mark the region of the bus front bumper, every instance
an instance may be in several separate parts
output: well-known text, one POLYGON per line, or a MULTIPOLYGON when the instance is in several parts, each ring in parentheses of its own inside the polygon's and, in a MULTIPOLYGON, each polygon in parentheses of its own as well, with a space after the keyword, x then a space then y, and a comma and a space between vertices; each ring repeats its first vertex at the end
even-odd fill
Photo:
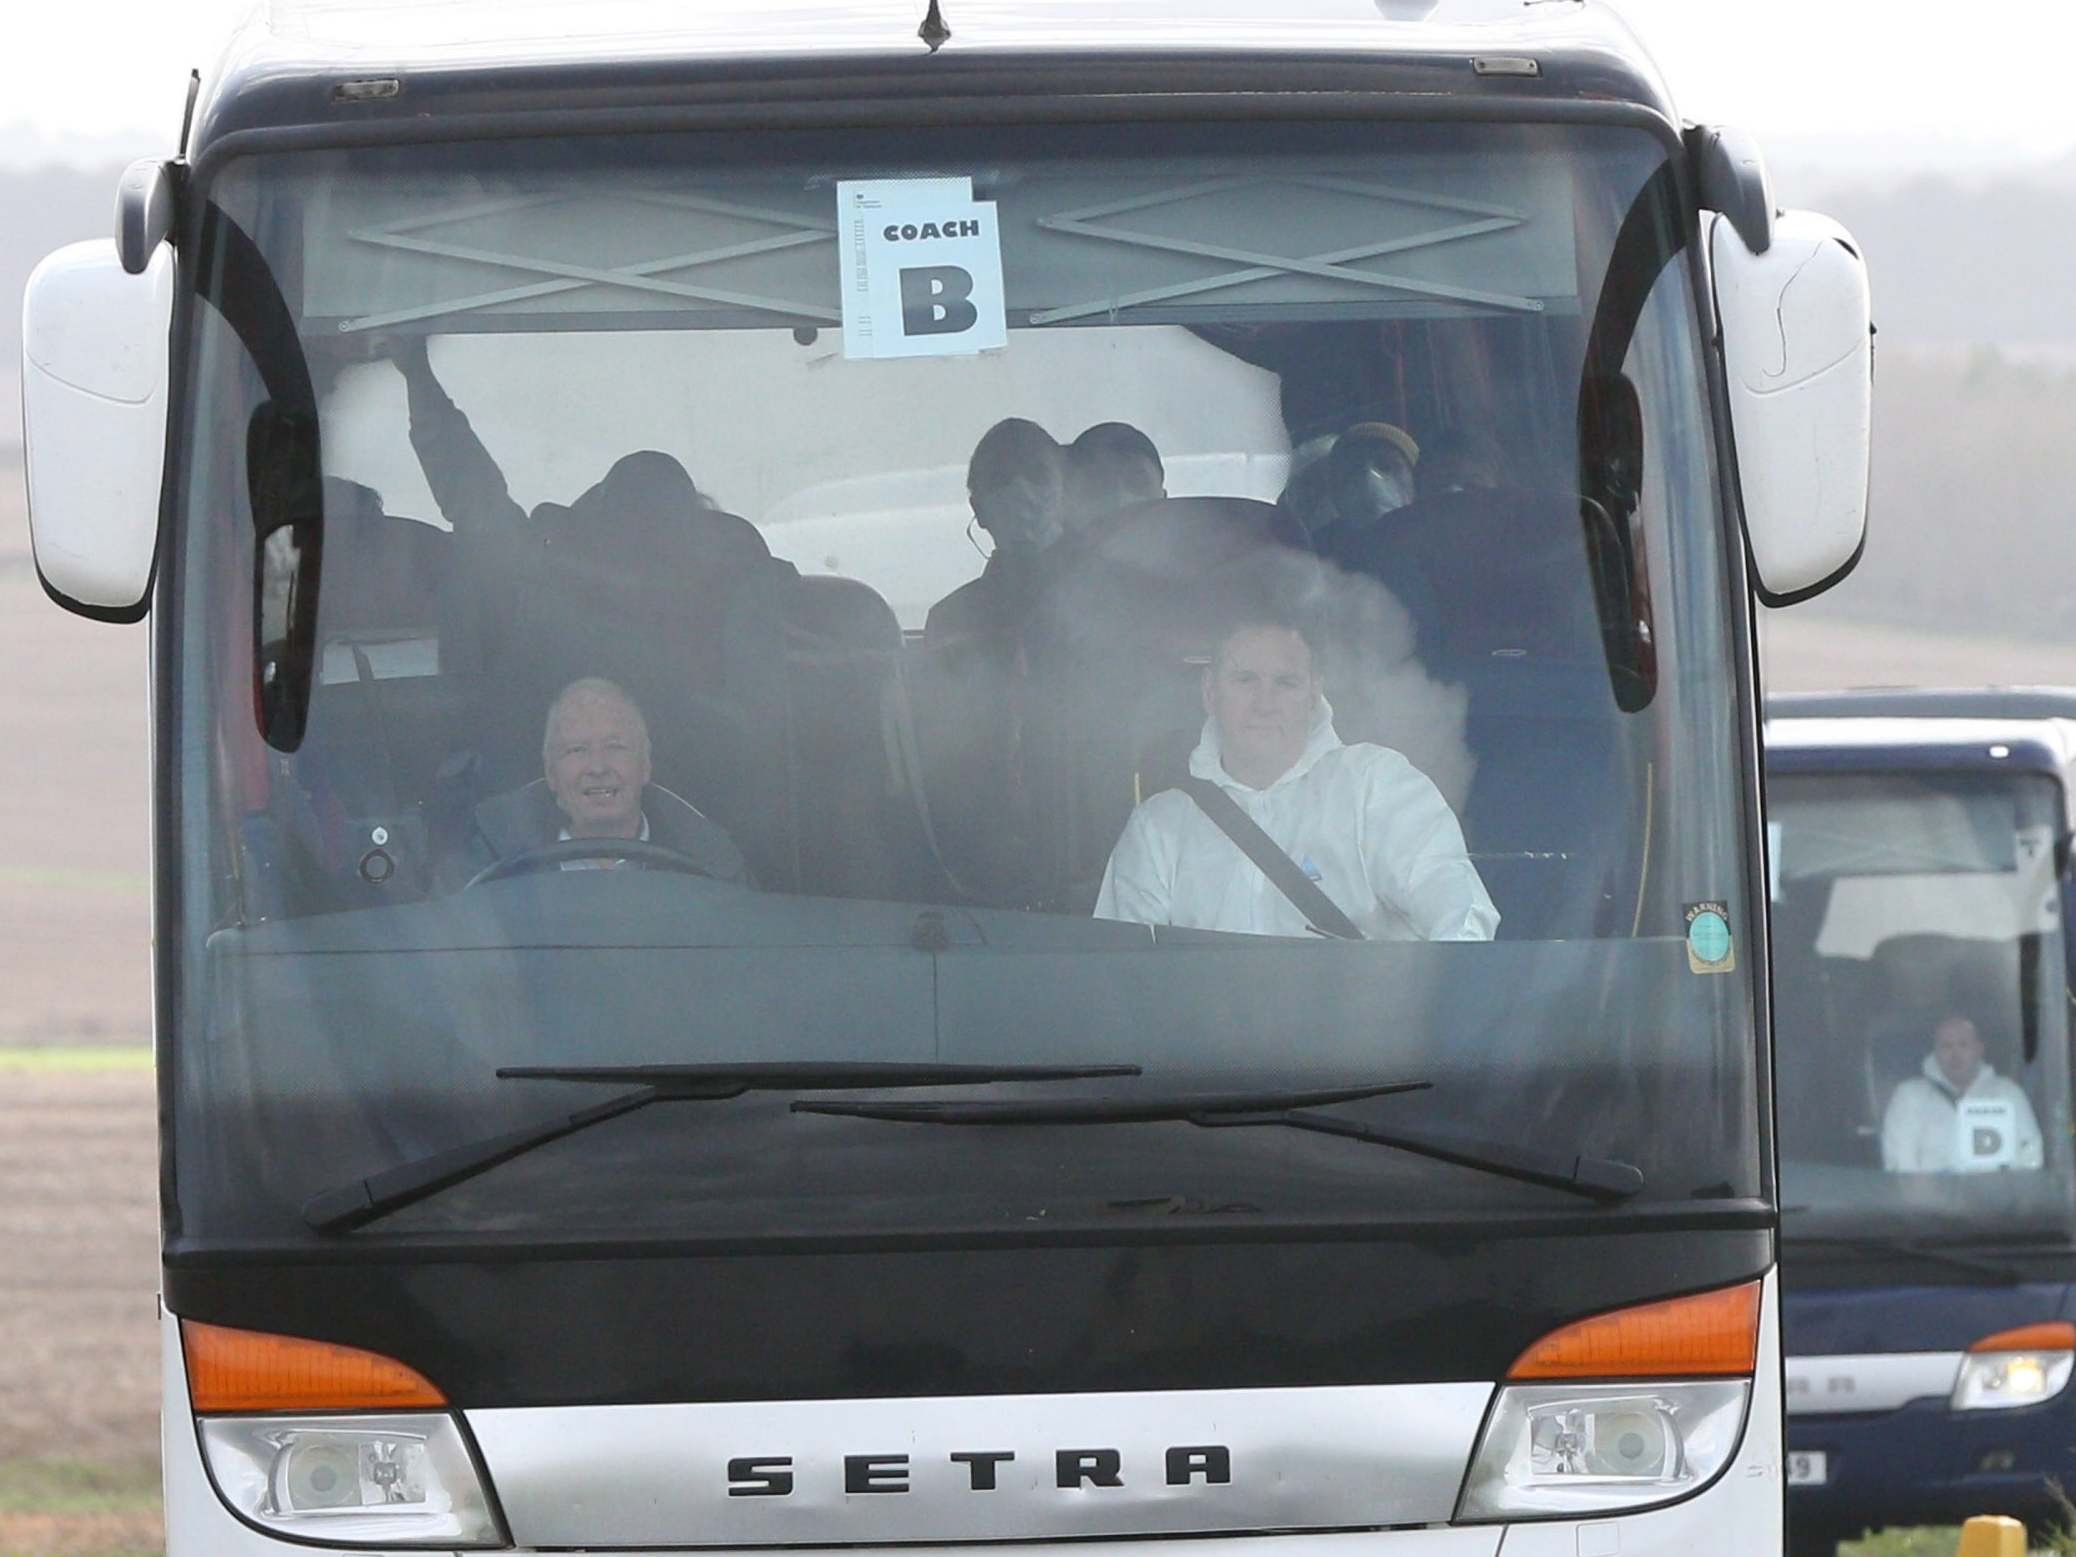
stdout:
MULTIPOLYGON (((1158 1544, 1163 1557, 1719 1557, 1776 1557, 1782 1550, 1783 1454, 1777 1320, 1769 1304, 1750 1409, 1737 1451, 1725 1472, 1701 1491, 1677 1504, 1611 1518, 1362 1530, 1309 1531, 1165 1537, 1158 1544)), ((326 1552, 369 1551, 367 1546, 336 1547, 282 1539, 240 1519, 219 1496, 203 1460, 194 1415, 189 1407, 177 1318, 167 1315, 163 1325, 164 1409, 162 1419, 167 1557, 313 1557, 326 1552)), ((1143 1539, 1018 1542, 1019 1557, 1123 1557, 1149 1549, 1143 1539)), ((998 1544, 933 1546, 934 1557, 1000 1557, 998 1544)), ((669 1548, 599 1542, 588 1549, 633 1551, 700 1548, 695 1532, 669 1548)), ((772 1547, 705 1546, 711 1557, 767 1557, 772 1547)))
POLYGON ((1788 1449, 1794 1478, 1788 1488, 1788 1517, 1795 1529, 1852 1534, 1864 1529, 1919 1524, 1953 1524, 1977 1514, 2004 1514, 2036 1524, 2058 1509, 2048 1485, 2050 1477, 2067 1482, 2076 1476, 2076 1393, 2067 1392, 2039 1406, 2005 1411, 1955 1412, 1944 1398, 1919 1399, 1889 1411, 1852 1415, 1801 1415, 1788 1419, 1788 1449))

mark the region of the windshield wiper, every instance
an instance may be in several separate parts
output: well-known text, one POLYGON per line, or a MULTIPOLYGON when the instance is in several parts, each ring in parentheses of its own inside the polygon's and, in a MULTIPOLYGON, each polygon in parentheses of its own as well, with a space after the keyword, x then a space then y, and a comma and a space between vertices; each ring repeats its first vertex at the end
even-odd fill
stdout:
POLYGON ((1992 1278, 2004 1285, 2019 1285, 2026 1279, 2022 1272, 1990 1258, 1898 1237, 1858 1236, 1799 1236, 1789 1231, 1785 1236, 1787 1244, 1823 1248, 1833 1248, 1868 1254, 1893 1254, 1992 1278))
POLYGON ((1632 1199, 1646 1187, 1643 1172, 1630 1163, 1583 1154, 1536 1151, 1471 1137, 1374 1125, 1329 1115, 1301 1113, 1274 1120, 1230 1122, 1235 1123, 1281 1123, 1292 1127, 1396 1148, 1414 1154, 1498 1176, 1563 1191, 1602 1203, 1632 1199))
POLYGON ((955 1125, 1081 1125, 1138 1122, 1182 1122, 1206 1128, 1281 1126, 1379 1144, 1502 1177, 1556 1189, 1605 1203, 1632 1198, 1644 1188, 1642 1171, 1627 1163, 1577 1154, 1542 1153, 1464 1137, 1379 1126, 1334 1115, 1305 1111, 1323 1105, 1427 1089, 1432 1083, 1417 1081, 1321 1091, 1175 1094, 1163 1097, 1116 1097, 1013 1100, 1009 1101, 952 1099, 917 1102, 794 1101, 793 1111, 903 1122, 955 1125))
POLYGON ((987 1100, 962 1099, 915 1102, 840 1102, 794 1101, 792 1111, 905 1122, 968 1125, 1092 1124, 1177 1121, 1203 1125, 1235 1121, 1236 1117, 1363 1099, 1428 1088, 1432 1083, 1417 1080, 1328 1089, 1226 1093, 1180 1093, 1147 1097, 1121 1096, 1051 1099, 987 1100))
POLYGON ((736 1064, 534 1067, 505 1067, 495 1072, 500 1079, 638 1084, 635 1090, 547 1122, 440 1151, 313 1197, 303 1206, 304 1223, 320 1233, 351 1230, 472 1178, 515 1157, 586 1128, 655 1103, 728 1100, 752 1091, 853 1090, 1137 1076, 1142 1070, 1137 1065, 1005 1066, 903 1062, 757 1062, 736 1064))

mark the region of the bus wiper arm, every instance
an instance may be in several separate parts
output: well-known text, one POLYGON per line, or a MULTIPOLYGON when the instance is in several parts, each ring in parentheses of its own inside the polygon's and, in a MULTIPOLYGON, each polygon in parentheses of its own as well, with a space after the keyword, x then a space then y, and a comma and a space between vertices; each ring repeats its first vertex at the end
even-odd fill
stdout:
POLYGON ((1426 1132, 1395 1126, 1386 1127, 1330 1115, 1300 1112, 1267 1119, 1221 1121, 1232 1124, 1276 1124, 1392 1147, 1414 1154, 1498 1176, 1560 1190, 1603 1203, 1633 1199, 1646 1185, 1642 1171, 1630 1163, 1582 1154, 1525 1150, 1517 1146, 1439 1132, 1426 1132))
POLYGON ((513 1158, 589 1127, 658 1102, 727 1100, 751 1091, 870 1089, 1136 1076, 1142 1072, 1137 1065, 1003 1066, 901 1062, 754 1062, 739 1064, 538 1067, 500 1067, 499 1079, 637 1083, 635 1090, 552 1120, 450 1148, 316 1195, 303 1206, 304 1223, 319 1232, 346 1232, 477 1176, 513 1158))
POLYGON ((913 1102, 857 1102, 798 1100, 790 1106, 796 1112, 914 1123, 953 1125, 1073 1125, 1148 1122, 1184 1122, 1202 1125, 1240 1121, 1232 1117, 1284 1111, 1425 1089, 1432 1084, 1422 1080, 1330 1089, 1236 1093, 1182 1093, 1152 1096, 1108 1096, 1050 1099, 984 1100, 962 1099, 913 1102))
POLYGON ((611 1066, 501 1067, 496 1073, 500 1079, 638 1083, 659 1089, 659 1101, 729 1099, 751 1091, 873 1089, 1140 1076, 1138 1065, 989 1065, 922 1062, 780 1062, 611 1066))
POLYGON ((1276 1125, 1370 1142, 1604 1202, 1630 1199, 1645 1187, 1642 1172, 1630 1164, 1578 1154, 1541 1153, 1479 1140, 1377 1125, 1308 1110, 1326 1105, 1425 1089, 1432 1083, 1418 1081, 1319 1091, 1016 1100, 946 1100, 886 1103, 800 1100, 792 1104, 793 1111, 905 1122, 953 1125, 1086 1124, 1170 1121, 1214 1128, 1276 1125))

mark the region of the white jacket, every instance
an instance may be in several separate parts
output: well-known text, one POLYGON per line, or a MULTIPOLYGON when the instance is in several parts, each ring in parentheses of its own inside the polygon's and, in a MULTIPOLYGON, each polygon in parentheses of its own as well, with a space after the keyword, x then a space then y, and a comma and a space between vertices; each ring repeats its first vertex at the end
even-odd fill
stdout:
MULTIPOLYGON (((1217 783, 1313 878, 1369 939, 1490 940, 1500 917, 1467 853, 1457 820, 1433 784, 1398 752, 1374 744, 1344 745, 1332 728, 1332 710, 1323 698, 1304 752, 1290 770, 1264 790, 1246 786, 1224 771, 1215 726, 1209 720, 1188 764, 1193 775, 1217 783)), ((1100 918, 1279 936, 1308 935, 1305 917, 1183 791, 1171 790, 1152 796, 1133 812, 1108 862, 1095 911, 1100 918)))
POLYGON ((1881 1137, 1884 1168, 1892 1172, 1966 1172, 1998 1167, 2037 1169, 2043 1165, 2043 1144, 2040 1130, 2023 1088, 1984 1063, 1966 1092, 1957 1097, 1933 1056, 1927 1055, 1920 1074, 1899 1084, 1885 1112, 1881 1137), (1970 1162, 1963 1148, 1960 1105, 1963 1101, 2002 1105, 2000 1112, 2016 1136, 2013 1149, 2000 1160, 1978 1165, 1970 1162))

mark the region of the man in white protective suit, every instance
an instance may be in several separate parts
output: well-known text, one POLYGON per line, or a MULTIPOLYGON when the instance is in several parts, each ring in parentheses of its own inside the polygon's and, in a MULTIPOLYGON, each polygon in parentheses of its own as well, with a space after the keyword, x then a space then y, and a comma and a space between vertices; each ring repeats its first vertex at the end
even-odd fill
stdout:
POLYGON ((1957 1012, 1943 1017, 1934 1027, 1933 1046, 1919 1074, 1900 1083, 1886 1108, 1881 1135, 1884 1168, 1891 1172, 1979 1172, 2003 1169, 2039 1169, 2043 1161, 2043 1136, 2025 1093, 2017 1083, 1998 1074, 1985 1058, 1985 1043, 1974 1020, 1957 1012))
POLYGON ((1133 812, 1110 856, 1094 913, 1100 918, 1267 935, 1384 940, 1490 940, 1500 917, 1466 851, 1458 821, 1433 783, 1398 752, 1375 744, 1345 745, 1335 733, 1313 641, 1300 623, 1257 612, 1223 631, 1201 682, 1206 721, 1184 785, 1153 795, 1133 812))

